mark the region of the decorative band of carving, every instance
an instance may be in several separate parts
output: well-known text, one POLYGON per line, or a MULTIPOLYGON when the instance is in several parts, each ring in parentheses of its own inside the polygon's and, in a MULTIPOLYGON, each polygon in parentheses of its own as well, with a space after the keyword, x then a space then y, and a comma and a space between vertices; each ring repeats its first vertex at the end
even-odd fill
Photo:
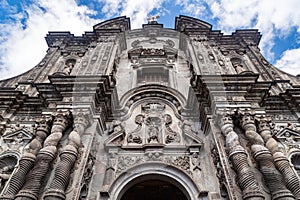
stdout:
POLYGON ((65 193, 64 191, 52 189, 51 188, 51 192, 50 190, 47 192, 48 193, 44 195, 44 200, 61 200, 66 198, 65 193))
POLYGON ((231 149, 228 156, 229 158, 230 160, 231 158, 231 157, 235 155, 236 154, 245 154, 247 158, 247 154, 243 147, 239 145, 240 146, 234 146, 236 147, 232 148, 231 149))
POLYGON ((272 199, 275 200, 283 199, 286 200, 293 200, 295 199, 294 194, 293 196, 289 190, 279 190, 275 192, 274 192, 272 196, 272 199))

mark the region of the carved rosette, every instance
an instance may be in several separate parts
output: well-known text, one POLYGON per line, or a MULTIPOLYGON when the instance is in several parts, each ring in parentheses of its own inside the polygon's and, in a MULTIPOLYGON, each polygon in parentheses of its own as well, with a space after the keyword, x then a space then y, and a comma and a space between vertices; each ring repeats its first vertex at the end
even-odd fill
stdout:
POLYGON ((17 194, 24 184, 26 180, 26 176, 29 171, 33 168, 37 153, 42 148, 42 144, 45 139, 49 133, 50 129, 50 124, 52 121, 52 117, 41 117, 43 118, 37 120, 38 126, 36 130, 35 135, 36 137, 30 142, 28 151, 24 153, 24 155, 20 158, 19 162, 19 166, 16 171, 12 176, 10 180, 9 184, 5 192, 1 195, 0 199, 14 199, 16 194, 17 194))
POLYGON ((46 139, 43 147, 37 155, 34 165, 33 169, 30 171, 26 177, 26 181, 23 187, 16 196, 15 200, 16 199, 21 200, 27 199, 25 200, 37 200, 40 192, 41 186, 48 171, 51 163, 56 156, 57 148, 58 143, 62 137, 63 133, 66 129, 69 123, 70 114, 69 111, 65 112, 60 111, 56 113, 55 112, 53 125, 51 129, 51 133, 46 139))
POLYGON ((270 120, 269 118, 265 116, 260 116, 262 117, 257 118, 259 130, 260 135, 261 135, 266 143, 266 147, 270 150, 273 156, 276 168, 277 168, 283 177, 285 185, 293 194, 296 198, 296 199, 300 199, 300 183, 296 173, 295 172, 292 168, 288 160, 281 151, 279 147, 278 142, 273 138, 271 134, 271 130, 269 124, 270 120))
POLYGON ((70 134, 68 138, 68 143, 65 147, 60 155, 60 161, 55 171, 54 178, 51 183, 49 189, 45 192, 44 199, 47 200, 56 200, 54 199, 60 200, 66 198, 65 192, 69 183, 71 171, 73 167, 78 156, 79 147, 81 146, 81 135, 89 124, 88 117, 88 113, 79 113, 74 116, 73 130, 70 134))
POLYGON ((263 200, 264 196, 261 191, 261 190, 256 181, 253 170, 250 167, 247 160, 247 154, 243 147, 239 144, 238 135, 233 130, 233 124, 232 119, 228 114, 221 117, 220 120, 221 130, 226 138, 226 146, 229 150, 229 158, 232 162, 234 170, 237 174, 237 180, 241 189, 243 193, 243 199, 255 199, 259 200, 259 199, 263 200))
POLYGON ((273 199, 280 199, 285 200, 294 199, 293 194, 285 187, 283 179, 280 173, 276 168, 274 164, 272 156, 270 152, 264 145, 264 141, 262 137, 258 134, 255 123, 254 118, 251 114, 247 113, 242 113, 241 119, 241 123, 242 127, 245 131, 246 136, 252 145, 251 144, 251 149, 253 153, 255 159, 259 165, 259 169, 263 175, 265 182, 271 193, 273 199))

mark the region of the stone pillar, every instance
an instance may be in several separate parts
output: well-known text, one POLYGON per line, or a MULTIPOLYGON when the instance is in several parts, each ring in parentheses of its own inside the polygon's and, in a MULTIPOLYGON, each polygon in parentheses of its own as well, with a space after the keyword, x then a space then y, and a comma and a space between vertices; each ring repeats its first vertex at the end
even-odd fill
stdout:
POLYGON ((253 153, 254 158, 258 164, 260 170, 264 178, 265 182, 271 193, 273 200, 291 200, 295 199, 294 196, 286 187, 280 172, 276 168, 274 164, 272 155, 268 149, 264 145, 264 141, 262 137, 257 133, 257 131, 254 118, 251 114, 247 113, 243 113, 241 117, 241 124, 247 138, 251 144, 251 150, 253 153))
POLYGON ((12 200, 16 197, 15 196, 19 191, 22 187, 26 180, 26 178, 25 180, 27 174, 32 168, 36 159, 36 156, 39 151, 42 147, 42 145, 50 130, 50 124, 52 120, 51 116, 47 118, 45 116, 37 121, 38 125, 38 126, 35 132, 35 138, 30 142, 29 146, 29 150, 26 151, 19 161, 19 166, 16 171, 12 176, 5 192, 1 195, 0 199, 3 200, 12 200))
POLYGON ((26 182, 23 187, 21 191, 17 194, 15 199, 20 200, 37 200, 39 197, 41 186, 53 160, 55 158, 57 151, 57 147, 58 143, 62 137, 64 132, 68 126, 69 122, 70 112, 57 112, 55 116, 52 128, 51 129, 51 133, 46 139, 42 148, 37 155, 34 165, 33 169, 30 171, 26 177, 26 182))
POLYGON ((258 123, 259 131, 260 134, 266 143, 266 147, 269 149, 273 156, 276 168, 279 170, 283 177, 286 187, 293 193, 296 198, 296 199, 300 199, 300 183, 296 173, 295 172, 292 168, 288 159, 287 158, 280 149, 277 141, 272 137, 271 130, 269 125, 270 119, 264 116, 260 116, 262 117, 257 118, 258 123))
POLYGON ((45 200, 57 200, 66 199, 65 191, 67 188, 69 182, 70 176, 71 171, 73 167, 78 156, 78 151, 81 144, 81 136, 84 132, 85 129, 89 123, 88 116, 82 113, 77 113, 74 117, 73 131, 70 134, 68 138, 68 144, 64 148, 60 156, 60 161, 57 166, 55 170, 54 178, 51 183, 49 189, 46 190, 44 197, 45 200))
POLYGON ((221 117, 220 122, 221 130, 223 134, 226 138, 226 146, 229 150, 229 159, 232 161, 233 167, 237 175, 237 180, 240 187, 243 193, 243 200, 261 200, 265 199, 265 198, 260 188, 255 179, 254 173, 250 167, 247 160, 247 154, 244 148, 240 145, 237 133, 233 129, 233 124, 232 119, 228 114, 221 117))

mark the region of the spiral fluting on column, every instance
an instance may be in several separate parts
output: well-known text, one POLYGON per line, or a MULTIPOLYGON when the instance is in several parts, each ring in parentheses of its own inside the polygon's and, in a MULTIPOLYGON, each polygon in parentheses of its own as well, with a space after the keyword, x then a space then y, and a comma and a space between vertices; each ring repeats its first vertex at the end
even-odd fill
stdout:
POLYGON ((75 163, 78 156, 78 151, 81 144, 81 135, 84 131, 89 122, 87 121, 88 117, 81 113, 74 116, 74 129, 70 134, 68 138, 68 143, 60 155, 60 161, 57 166, 55 170, 54 178, 51 183, 49 189, 45 192, 44 197, 45 200, 57 200, 66 199, 65 191, 69 183, 71 171, 75 163))
POLYGON ((297 200, 300 199, 300 184, 299 180, 291 166, 288 159, 280 152, 276 152, 273 156, 274 156, 274 160, 279 170, 283 175, 285 179, 285 183, 288 189, 290 189, 295 196, 297 200))
POLYGON ((56 113, 50 135, 46 139, 44 143, 43 147, 38 153, 34 165, 33 169, 27 174, 25 183, 21 190, 17 194, 15 199, 20 200, 37 200, 39 197, 40 191, 44 181, 44 178, 48 172, 52 162, 56 155, 57 151, 57 145, 61 138, 69 123, 70 112, 60 112, 56 113))
POLYGON ((256 118, 256 119, 258 123, 258 129, 260 134, 263 138, 266 143, 266 146, 270 151, 273 156, 275 166, 279 171, 281 174, 283 178, 283 182, 284 182, 287 189, 291 191, 297 200, 299 200, 300 198, 300 183, 296 173, 295 172, 292 168, 289 161, 284 154, 280 150, 278 142, 273 138, 271 133, 271 129, 269 125, 271 121, 270 117, 265 116, 261 116, 256 118))
POLYGON ((31 169, 33 168, 35 160, 36 160, 36 155, 41 148, 42 148, 42 144, 45 139, 49 133, 50 128, 50 124, 52 121, 52 117, 43 117, 38 120, 37 119, 38 126, 36 130, 35 135, 36 137, 30 142, 29 147, 29 151, 28 149, 20 159, 19 164, 19 165, 16 171, 12 176, 9 183, 7 188, 0 198, 2 200, 9 200, 15 199, 15 195, 17 194, 24 184, 26 180, 26 176, 31 169))
POLYGON ((273 162, 271 153, 264 145, 264 140, 260 134, 258 134, 257 129, 255 123, 254 116, 248 113, 241 113, 241 125, 245 132, 246 137, 250 141, 251 145, 251 150, 253 153, 254 158, 258 164, 260 172, 262 173, 265 182, 271 193, 273 200, 275 196, 277 200, 291 200, 295 199, 292 193, 286 187, 283 181, 283 178, 276 168, 273 162))
POLYGON ((243 193, 243 200, 261 200, 265 199, 265 198, 260 188, 257 183, 255 178, 254 173, 250 167, 247 160, 247 154, 243 147, 239 144, 238 136, 233 130, 233 125, 232 118, 227 115, 220 118, 221 131, 226 138, 226 147, 230 149, 229 154, 229 159, 232 161, 233 167, 237 175, 237 181, 243 193))

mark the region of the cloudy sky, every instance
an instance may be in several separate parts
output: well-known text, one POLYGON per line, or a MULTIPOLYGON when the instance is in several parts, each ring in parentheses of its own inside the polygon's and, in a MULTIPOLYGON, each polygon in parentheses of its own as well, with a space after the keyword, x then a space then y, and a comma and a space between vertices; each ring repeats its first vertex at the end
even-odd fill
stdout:
POLYGON ((131 29, 140 28, 142 24, 147 22, 147 16, 160 15, 159 22, 164 24, 166 28, 174 28, 175 21, 175 17, 180 15, 186 15, 201 19, 213 25, 213 30, 220 30, 225 34, 230 34, 237 29, 255 28, 260 30, 263 35, 260 45, 261 50, 264 56, 273 64, 284 71, 295 75, 300 73, 300 5, 299 0, 187 0, 78 0, 0 0, 0 79, 7 78, 20 74, 32 68, 42 59, 46 52, 47 46, 44 38, 48 31, 69 31, 76 35, 80 35, 87 31, 92 31, 92 26, 104 20, 125 15, 131 18, 131 29))

